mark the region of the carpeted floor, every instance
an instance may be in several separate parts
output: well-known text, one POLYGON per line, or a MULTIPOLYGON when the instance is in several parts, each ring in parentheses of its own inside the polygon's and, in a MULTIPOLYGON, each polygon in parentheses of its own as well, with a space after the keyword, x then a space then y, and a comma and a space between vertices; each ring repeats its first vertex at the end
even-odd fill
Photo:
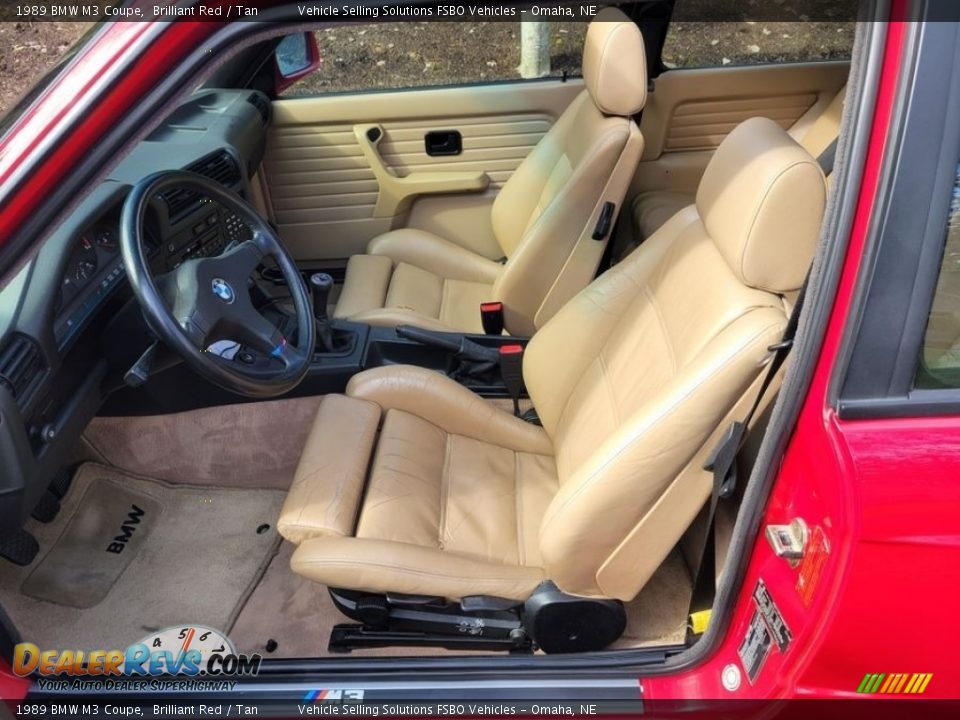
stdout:
POLYGON ((290 486, 301 453, 322 398, 318 396, 214 407, 167 415, 140 417, 95 417, 83 434, 88 457, 142 475, 180 484, 194 484, 221 487, 273 488, 285 490, 290 486))
MULTIPOLYGON (((229 633, 230 637, 239 652, 257 652, 270 657, 296 658, 326 656, 331 630, 335 624, 354 622, 336 610, 325 586, 319 585, 293 573, 289 566, 290 558, 295 548, 291 543, 284 541, 260 582, 252 593, 229 633), (276 643, 276 649, 268 653, 267 645, 270 640, 276 643)), ((352 656, 410 656, 467 654, 432 648, 370 648, 353 651, 352 656)))
MULTIPOLYGON (((239 652, 258 652, 273 657, 314 657, 327 655, 327 644, 334 624, 353 622, 340 614, 331 601, 327 589, 297 575, 290 570, 289 561, 295 546, 284 541, 279 550, 241 612, 229 634, 239 652), (266 649, 270 640, 276 643, 276 649, 270 654, 266 649)), ((628 624, 624 635, 613 647, 619 649, 682 643, 685 636, 686 612, 690 601, 691 584, 688 570, 679 552, 675 549, 634 601, 627 604, 628 624)), ((450 651, 428 648, 378 648, 353 651, 356 656, 404 656, 454 654, 450 651)))
POLYGON ((47 525, 30 520, 28 527, 42 546, 32 565, 23 567, 0 561, 0 601, 26 640, 44 647, 99 648, 125 647, 152 631, 181 623, 202 624, 227 631, 275 553, 280 540, 273 526, 285 495, 283 491, 175 486, 90 463, 81 466, 57 518, 47 525))
POLYGON ((688 568, 678 549, 674 549, 634 600, 627 604, 627 627, 621 639, 615 644, 614 648, 630 648, 682 643, 685 639, 687 615, 692 591, 692 584, 688 568))

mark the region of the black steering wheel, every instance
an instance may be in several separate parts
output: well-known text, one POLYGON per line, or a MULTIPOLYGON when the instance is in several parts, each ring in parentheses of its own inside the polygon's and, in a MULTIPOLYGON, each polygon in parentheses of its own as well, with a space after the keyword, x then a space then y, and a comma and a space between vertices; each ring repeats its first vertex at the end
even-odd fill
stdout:
POLYGON ((134 293, 151 330, 204 378, 230 391, 250 397, 273 397, 289 391, 302 381, 308 371, 316 339, 316 329, 307 290, 296 265, 269 224, 242 199, 213 180, 187 171, 164 171, 146 177, 135 186, 125 201, 121 217, 120 242, 124 265, 134 293), (158 194, 174 189, 191 191, 216 202, 225 211, 234 213, 252 229, 253 238, 230 246, 218 257, 188 259, 169 273, 153 278, 144 243, 144 217, 152 199, 158 194), (297 320, 297 336, 295 346, 254 307, 249 292, 249 279, 267 255, 276 261, 292 295, 297 320), (258 352, 263 358, 249 365, 226 359, 206 350, 212 343, 227 339, 237 341, 258 352))

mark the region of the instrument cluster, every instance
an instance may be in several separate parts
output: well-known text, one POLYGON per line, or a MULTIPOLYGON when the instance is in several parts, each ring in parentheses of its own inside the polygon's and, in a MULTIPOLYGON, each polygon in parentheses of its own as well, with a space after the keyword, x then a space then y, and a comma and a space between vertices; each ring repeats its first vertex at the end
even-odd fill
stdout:
POLYGON ((103 224, 90 229, 77 238, 67 263, 67 268, 61 282, 60 299, 59 306, 63 307, 79 294, 110 262, 118 257, 119 235, 117 227, 113 225, 103 224))
POLYGON ((119 219, 110 214, 107 219, 101 220, 83 232, 75 239, 61 282, 56 308, 57 318, 54 329, 55 335, 61 347, 65 344, 102 299, 115 287, 124 275, 124 271, 119 251, 119 219))

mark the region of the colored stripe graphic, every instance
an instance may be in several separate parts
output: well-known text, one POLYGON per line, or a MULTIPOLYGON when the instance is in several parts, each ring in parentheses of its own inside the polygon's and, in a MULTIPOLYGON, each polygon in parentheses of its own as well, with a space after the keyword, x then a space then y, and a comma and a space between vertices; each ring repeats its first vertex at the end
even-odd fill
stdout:
POLYGON ((923 694, 932 679, 932 673, 866 673, 856 691, 860 694, 923 694))

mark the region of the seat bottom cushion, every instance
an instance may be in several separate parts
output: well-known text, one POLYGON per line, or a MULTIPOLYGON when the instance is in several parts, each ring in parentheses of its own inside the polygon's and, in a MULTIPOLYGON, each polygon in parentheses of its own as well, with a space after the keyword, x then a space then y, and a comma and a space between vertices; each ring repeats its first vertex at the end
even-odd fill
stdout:
POLYGON ((389 232, 370 241, 366 254, 349 258, 343 292, 334 311, 334 317, 383 326, 410 324, 436 330, 483 333, 479 304, 497 299, 493 295, 493 286, 503 266, 435 235, 414 229, 402 229, 389 232))
POLYGON ((318 419, 303 457, 305 474, 292 491, 284 511, 282 533, 308 526, 290 563, 296 573, 329 586, 379 593, 392 592, 439 596, 454 600, 470 595, 487 595, 523 601, 544 579, 539 546, 540 522, 560 485, 551 446, 542 428, 530 425, 498 409, 441 374, 416 367, 394 366, 359 373, 347 388, 348 396, 332 396, 328 410, 375 407, 375 417, 384 416, 374 450, 366 435, 376 430, 365 420, 360 441, 369 454, 331 450, 330 442, 347 442, 338 431, 338 419, 328 412, 318 419), (349 512, 359 506, 359 518, 349 512))
POLYGON ((393 270, 391 260, 383 256, 363 255, 352 257, 349 261, 343 293, 333 316, 374 325, 393 326, 400 324, 411 324, 431 329, 471 333, 483 333, 479 304, 493 300, 492 284, 445 278, 413 265, 400 262, 393 270))
POLYGON ((386 413, 357 528, 357 537, 390 541, 432 548, 481 561, 508 565, 539 566, 538 532, 541 518, 557 489, 557 475, 553 458, 496 446, 473 438, 449 433, 412 413, 391 409, 386 413))
POLYGON ((648 238, 654 234, 657 230, 679 211, 695 202, 695 196, 691 193, 686 193, 671 191, 650 191, 638 195, 632 204, 633 220, 641 240, 648 238))

